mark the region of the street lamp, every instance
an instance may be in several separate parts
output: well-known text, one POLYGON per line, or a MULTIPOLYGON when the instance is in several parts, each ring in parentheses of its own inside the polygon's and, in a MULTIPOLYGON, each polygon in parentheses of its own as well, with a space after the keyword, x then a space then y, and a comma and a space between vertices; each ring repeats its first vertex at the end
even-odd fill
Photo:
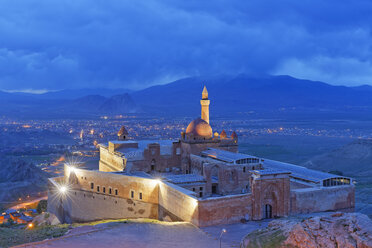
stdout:
POLYGON ((226 229, 222 229, 221 232, 219 239, 220 241, 220 248, 221 248, 221 245, 222 235, 227 232, 226 229))
POLYGON ((63 194, 65 194, 67 190, 67 187, 65 186, 61 186, 59 189, 59 191, 63 194))

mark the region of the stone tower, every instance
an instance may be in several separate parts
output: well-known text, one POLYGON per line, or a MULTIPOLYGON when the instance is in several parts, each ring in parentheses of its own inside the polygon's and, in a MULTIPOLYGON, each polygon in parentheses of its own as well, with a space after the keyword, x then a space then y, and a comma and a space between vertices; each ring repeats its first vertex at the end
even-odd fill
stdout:
POLYGON ((200 101, 201 105, 201 118, 209 124, 209 108, 210 100, 208 100, 208 92, 206 87, 204 85, 204 88, 202 94, 202 100, 200 101))

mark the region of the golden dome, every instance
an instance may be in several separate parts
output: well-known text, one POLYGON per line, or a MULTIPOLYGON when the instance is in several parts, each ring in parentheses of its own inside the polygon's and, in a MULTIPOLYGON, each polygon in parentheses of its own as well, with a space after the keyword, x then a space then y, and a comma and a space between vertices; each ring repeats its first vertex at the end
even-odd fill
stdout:
POLYGON ((211 138, 213 134, 211 126, 204 120, 200 118, 196 118, 198 119, 193 120, 188 126, 186 130, 186 135, 188 135, 192 134, 194 137, 211 138))

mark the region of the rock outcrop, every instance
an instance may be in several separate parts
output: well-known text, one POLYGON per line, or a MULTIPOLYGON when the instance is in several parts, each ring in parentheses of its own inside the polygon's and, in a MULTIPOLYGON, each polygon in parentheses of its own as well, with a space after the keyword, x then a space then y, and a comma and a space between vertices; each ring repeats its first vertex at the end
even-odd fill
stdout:
POLYGON ((57 217, 53 214, 51 213, 45 212, 39 215, 34 218, 33 223, 38 226, 43 225, 56 225, 61 224, 57 217))
POLYGON ((258 230, 247 235, 243 240, 241 246, 244 247, 280 247, 317 248, 321 247, 334 248, 338 248, 342 247, 349 248, 355 247, 362 248, 372 247, 372 221, 365 215, 358 213, 327 213, 303 219, 296 218, 292 218, 285 220, 275 220, 269 223, 268 229, 258 230))

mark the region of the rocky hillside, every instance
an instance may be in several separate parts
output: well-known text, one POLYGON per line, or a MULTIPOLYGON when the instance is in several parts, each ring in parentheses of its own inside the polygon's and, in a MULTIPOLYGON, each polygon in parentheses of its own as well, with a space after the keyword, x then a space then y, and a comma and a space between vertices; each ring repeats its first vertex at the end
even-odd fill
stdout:
POLYGON ((304 163, 303 165, 309 168, 345 175, 353 178, 356 186, 356 211, 366 214, 370 217, 372 217, 372 182, 371 178, 372 174, 372 139, 360 139, 333 151, 317 156, 304 163))
POLYGON ((46 191, 47 183, 47 179, 48 175, 33 164, 32 163, 28 163, 22 160, 2 159, 0 161, 0 207, 5 207, 10 205, 19 198, 23 198, 29 195, 35 195, 35 193, 46 191))
POLYGON ((305 163, 304 166, 314 169, 326 171, 337 171, 341 172, 345 175, 352 176, 358 176, 362 175, 367 176, 372 176, 372 139, 360 139, 338 149, 315 157, 305 163))
POLYGON ((317 216, 301 219, 276 220, 270 222, 268 228, 255 231, 247 235, 241 242, 241 247, 251 248, 262 247, 282 248, 286 247, 309 248, 328 247, 326 248, 355 247, 364 247, 362 248, 372 247, 372 221, 365 215, 358 213, 326 213, 317 216))

